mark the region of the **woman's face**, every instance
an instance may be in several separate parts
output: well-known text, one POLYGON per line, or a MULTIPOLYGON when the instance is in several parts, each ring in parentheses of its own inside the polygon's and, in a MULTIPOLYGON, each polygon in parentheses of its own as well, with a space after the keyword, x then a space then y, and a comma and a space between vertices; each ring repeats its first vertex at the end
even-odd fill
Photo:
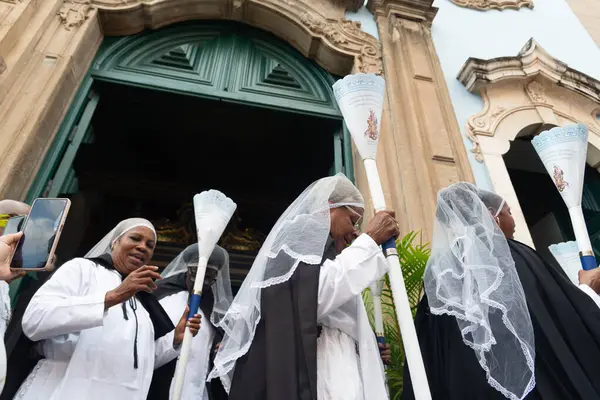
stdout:
POLYGON ((330 210, 330 235, 335 242, 336 250, 338 254, 358 237, 358 231, 357 226, 360 222, 364 211, 359 208, 349 207, 338 207, 330 210))
POLYGON ((123 273, 128 274, 143 266, 148 264, 151 260, 156 243, 154 234, 152 230, 146 227, 136 227, 126 232, 114 243, 112 251, 112 258, 116 268, 123 273))
POLYGON ((516 225, 509 206, 505 203, 502 209, 497 217, 497 221, 500 228, 506 237, 510 239, 514 238, 515 229, 516 225))

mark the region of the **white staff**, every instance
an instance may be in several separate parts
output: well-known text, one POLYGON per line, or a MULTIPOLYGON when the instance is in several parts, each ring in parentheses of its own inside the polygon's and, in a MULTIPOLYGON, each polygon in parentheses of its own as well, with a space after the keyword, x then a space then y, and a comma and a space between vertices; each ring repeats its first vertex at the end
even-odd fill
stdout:
MULTIPOLYGON (((195 195, 193 200, 194 204, 195 218, 198 240, 199 261, 192 295, 190 299, 187 319, 193 317, 197 312, 200 304, 205 274, 208 260, 213 251, 216 244, 232 216, 237 206, 233 201, 217 190, 210 190, 195 195)), ((175 372, 173 395, 172 399, 177 400, 181 398, 187 364, 191 348, 191 343, 193 336, 190 330, 186 327, 180 355, 177 364, 175 372)))
MULTIPOLYGON (((386 206, 382 187, 376 163, 376 156, 385 86, 385 82, 382 77, 371 74, 358 74, 347 76, 333 85, 334 94, 347 126, 364 163, 370 191, 375 211, 385 210, 386 206)), ((397 314, 410 374, 413 384, 414 392, 416 400, 430 400, 431 396, 421 353, 404 282, 394 239, 390 239, 383 247, 389 267, 389 279, 397 314)))
POLYGON ((580 261, 584 270, 589 270, 597 267, 596 261, 589 237, 581 205, 588 143, 588 129, 586 125, 580 124, 553 128, 538 135, 532 141, 533 145, 568 209, 579 250, 580 261))

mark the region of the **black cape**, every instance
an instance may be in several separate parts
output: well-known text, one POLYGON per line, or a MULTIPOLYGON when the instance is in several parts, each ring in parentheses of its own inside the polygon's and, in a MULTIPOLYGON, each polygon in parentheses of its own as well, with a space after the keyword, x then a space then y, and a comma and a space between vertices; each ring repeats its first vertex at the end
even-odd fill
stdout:
MULTIPOLYGON (((261 309, 261 319, 257 327, 253 341, 247 354, 240 358, 237 362, 229 396, 229 400, 317 400, 317 339, 319 332, 317 321, 317 305, 320 268, 300 263, 289 281, 262 290, 261 309)), ((334 243, 331 239, 326 246, 323 261, 336 257, 334 243)), ((288 257, 283 252, 277 257, 288 257)))
MULTIPOLYGON (((177 359, 176 359, 154 370, 151 384, 147 400, 169 400, 170 385, 176 369, 177 359)), ((154 297, 158 300, 176 293, 183 291, 187 292, 186 273, 181 273, 162 280, 157 283, 157 288, 153 293, 154 297)), ((213 380, 205 385, 210 400, 223 400, 227 399, 227 395, 221 384, 220 380, 213 380)), ((205 316, 209 317, 212 312, 214 301, 212 290, 207 285, 203 289, 202 299, 200 303, 200 308, 205 316)), ((211 348, 211 350, 222 340, 223 334, 222 330, 213 326, 215 329, 215 334, 211 348)), ((211 351, 209 365, 209 372, 212 368, 215 352, 211 351)), ((203 320, 202 323, 211 323, 210 320, 203 320)))
MULTIPOLYGON (((535 367, 536 387, 526 398, 530 400, 538 399, 551 400, 600 400, 600 365, 600 310, 591 298, 570 282, 560 266, 546 262, 531 248, 519 242, 509 240, 509 245, 524 291, 534 330, 536 354, 535 367)), ((433 400, 505 400, 504 396, 489 385, 473 351, 464 344, 455 317, 431 315, 426 296, 419 305, 415 321, 433 400)), ((404 392, 402 398, 406 400, 414 399, 408 368, 404 368, 404 392)))

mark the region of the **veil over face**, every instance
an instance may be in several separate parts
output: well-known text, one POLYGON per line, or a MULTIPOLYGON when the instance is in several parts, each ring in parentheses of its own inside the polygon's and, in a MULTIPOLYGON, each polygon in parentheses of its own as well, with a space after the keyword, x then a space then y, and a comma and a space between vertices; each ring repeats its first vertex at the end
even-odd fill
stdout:
MULTIPOLYGON (((229 259, 229 254, 225 249, 217 245, 209 258, 207 268, 207 274, 213 274, 216 278, 210 282, 210 286, 213 293, 214 299, 213 309, 210 318, 213 325, 218 326, 233 300, 230 278, 229 259)), ((199 259, 198 244, 192 244, 177 256, 165 269, 162 273, 163 278, 168 278, 180 274, 188 273, 188 269, 193 269, 198 267, 199 259)))
POLYGON ((461 182, 439 191, 431 255, 424 276, 424 285, 431 312, 438 315, 445 314, 455 317, 464 343, 472 349, 485 372, 489 384, 511 400, 522 400, 535 386, 534 366, 535 354, 534 333, 525 295, 506 239, 489 210, 502 209, 504 202, 500 196, 477 188, 472 184, 461 182))
POLYGON ((321 179, 310 185, 288 208, 280 217, 267 237, 231 306, 219 324, 226 334, 214 361, 214 368, 209 375, 207 380, 220 377, 224 387, 229 392, 236 362, 241 357, 247 353, 254 338, 255 332, 261 317, 261 289, 288 281, 300 263, 317 266, 321 263, 330 231, 330 209, 347 206, 364 209, 363 198, 359 191, 342 173, 321 179))

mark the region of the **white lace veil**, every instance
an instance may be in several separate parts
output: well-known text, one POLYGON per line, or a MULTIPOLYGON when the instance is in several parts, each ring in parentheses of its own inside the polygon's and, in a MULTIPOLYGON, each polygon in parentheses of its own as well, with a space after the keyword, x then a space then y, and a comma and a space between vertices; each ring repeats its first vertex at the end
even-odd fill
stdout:
MULTIPOLYGON (((227 251, 221 247, 216 245, 208 261, 207 269, 213 269, 217 271, 215 281, 211 284, 211 288, 214 299, 213 310, 210 319, 213 325, 218 326, 233 300, 230 278, 229 265, 229 255, 227 251)), ((163 278, 167 278, 182 273, 186 273, 190 266, 198 266, 199 259, 198 244, 192 244, 179 254, 165 269, 162 273, 163 278)))
POLYGON ((523 399, 535 386, 534 365, 535 356, 534 333, 524 294, 507 241, 487 207, 501 207, 503 200, 493 193, 480 190, 471 184, 461 182, 439 191, 431 255, 424 276, 424 284, 431 312, 437 315, 446 314, 456 318, 464 343, 473 349, 490 385, 511 400, 523 399))
POLYGON ((93 258, 98 257, 104 254, 110 254, 112 246, 123 234, 137 227, 145 227, 152 230, 156 239, 156 232, 154 227, 150 221, 142 218, 130 218, 120 222, 84 256, 87 258, 93 258))
POLYGON ((300 262, 317 266, 321 263, 330 230, 330 209, 345 206, 364 208, 362 196, 358 190, 342 173, 321 179, 310 185, 288 208, 280 217, 267 237, 231 306, 219 326, 226 332, 214 362, 214 368, 208 376, 207 381, 220 377, 225 389, 229 392, 237 359, 246 354, 253 340, 256 328, 261 318, 261 292, 263 288, 285 282, 290 279, 300 262))

